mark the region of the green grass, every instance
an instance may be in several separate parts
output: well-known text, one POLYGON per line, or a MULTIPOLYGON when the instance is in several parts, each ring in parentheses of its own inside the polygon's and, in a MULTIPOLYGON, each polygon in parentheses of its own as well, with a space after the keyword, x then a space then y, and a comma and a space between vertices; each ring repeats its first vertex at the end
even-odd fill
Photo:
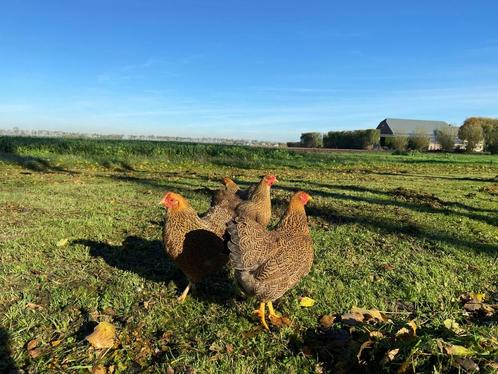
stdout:
POLYGON ((485 292, 489 304, 497 303, 498 256, 498 156, 478 155, 415 154, 407 156, 364 152, 300 154, 282 150, 229 146, 96 140, 0 138, 0 371, 9 365, 37 372, 85 372, 97 364, 126 373, 135 371, 165 372, 169 365, 180 373, 194 367, 198 372, 301 372, 352 370, 396 372, 405 362, 417 371, 457 371, 458 359, 441 352, 441 344, 459 344, 472 350, 472 358, 485 373, 498 353, 496 313, 489 317, 465 314, 458 296, 466 291, 485 292), (275 220, 282 212, 292 191, 301 188, 315 198, 308 209, 315 248, 315 262, 310 274, 276 303, 277 309, 291 318, 292 325, 267 333, 260 328, 251 313, 256 305, 254 300, 242 300, 234 287, 230 270, 209 278, 180 306, 175 301, 186 280, 163 252, 161 238, 163 210, 157 203, 167 189, 183 193, 200 213, 209 207, 209 189, 218 189, 221 176, 233 176, 244 187, 269 170, 275 173, 280 181, 272 191, 275 220), (354 306, 387 311, 394 324, 362 325, 350 330, 338 322, 328 331, 319 328, 320 316, 347 313, 354 306), (388 337, 413 318, 419 327, 416 338, 403 342, 385 338, 363 353, 361 366, 356 355, 369 330, 381 330, 388 337), (84 339, 97 322, 110 321, 118 328, 119 344, 107 352, 94 351, 84 339), (457 334, 443 327, 444 319, 457 320, 464 332, 457 334), (317 301, 312 308, 299 307, 298 297, 307 295, 317 301), (26 343, 37 338, 40 355, 31 358, 26 343), (386 350, 401 348, 393 362, 381 363, 386 350), (56 246, 61 239, 69 239, 66 245, 56 246))

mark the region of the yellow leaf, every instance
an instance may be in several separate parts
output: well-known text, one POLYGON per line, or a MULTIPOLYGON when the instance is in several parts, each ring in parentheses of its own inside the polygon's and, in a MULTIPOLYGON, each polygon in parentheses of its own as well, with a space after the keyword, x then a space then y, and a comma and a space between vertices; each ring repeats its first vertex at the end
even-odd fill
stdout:
POLYGON ((474 302, 478 302, 476 303, 482 302, 485 298, 485 294, 483 293, 477 293, 471 292, 469 295, 470 299, 474 302))
POLYGON ((472 354, 473 352, 467 348, 459 345, 453 345, 449 344, 445 346, 445 350, 447 354, 457 356, 467 356, 472 354))
POLYGON ((308 297, 301 297, 299 300, 299 305, 303 307, 311 307, 315 304, 315 300, 312 299, 308 297))
POLYGON ((69 240, 66 238, 59 240, 56 244, 57 247, 62 247, 68 244, 69 240))
POLYGON ((52 346, 52 347, 56 347, 60 345, 62 341, 60 340, 55 340, 50 343, 52 346))
POLYGON ((116 329, 111 323, 107 322, 100 322, 95 328, 92 334, 91 334, 85 338, 94 348, 98 349, 107 348, 111 348, 114 344, 115 337, 116 333, 116 329))
POLYGON ((381 339, 385 336, 381 333, 383 332, 377 331, 371 331, 369 335, 372 338, 377 339, 381 339))

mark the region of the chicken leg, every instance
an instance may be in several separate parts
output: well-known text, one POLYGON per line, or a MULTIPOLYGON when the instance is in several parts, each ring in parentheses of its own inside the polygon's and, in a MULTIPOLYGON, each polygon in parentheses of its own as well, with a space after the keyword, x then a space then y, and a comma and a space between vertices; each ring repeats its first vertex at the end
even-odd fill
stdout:
POLYGON ((272 324, 278 327, 282 326, 284 324, 280 313, 276 312, 273 307, 272 302, 268 302, 267 304, 269 312, 269 318, 272 324))
POLYGON ((269 331, 269 327, 265 319, 265 303, 261 301, 259 309, 254 310, 253 313, 255 315, 259 317, 260 321, 260 322, 267 331, 269 331))
POLYGON ((178 298, 177 300, 180 304, 185 302, 185 300, 190 289, 193 285, 189 280, 189 282, 188 284, 182 293, 178 298))

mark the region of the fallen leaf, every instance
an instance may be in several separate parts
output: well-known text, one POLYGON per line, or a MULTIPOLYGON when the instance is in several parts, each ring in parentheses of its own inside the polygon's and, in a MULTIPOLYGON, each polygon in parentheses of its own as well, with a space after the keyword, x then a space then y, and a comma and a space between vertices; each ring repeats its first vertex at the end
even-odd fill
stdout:
POLYGON ((389 361, 393 361, 395 357, 399 352, 400 349, 398 348, 391 350, 387 352, 387 357, 389 361))
POLYGON ((381 339, 385 336, 381 333, 383 332, 377 331, 371 331, 369 335, 372 338, 377 339, 381 339))
POLYGON ((100 365, 96 365, 92 368, 91 373, 94 374, 107 374, 107 370, 104 366, 100 365))
POLYGON ((460 334, 464 331, 457 322, 456 322, 452 319, 445 319, 443 323, 446 328, 458 334, 460 334))
POLYGON ((469 295, 470 299, 474 302, 480 303, 478 302, 483 302, 485 298, 485 294, 483 293, 477 293, 471 292, 469 295))
POLYGON ((404 327, 397 331, 395 335, 396 339, 401 340, 405 340, 410 339, 416 336, 416 328, 417 328, 415 323, 413 320, 406 323, 408 327, 404 327))
POLYGON ((467 348, 459 345, 457 345, 448 344, 444 346, 444 348, 447 354, 454 356, 467 356, 472 354, 473 352, 467 348))
POLYGON ((225 348, 226 348, 227 353, 232 353, 234 349, 233 345, 231 344, 227 344, 225 348))
POLYGON ((355 325, 364 321, 364 317, 363 314, 357 313, 346 313, 341 316, 341 320, 344 324, 351 325, 355 325))
POLYGON ((29 302, 26 305, 26 306, 28 309, 37 310, 42 310, 44 309, 42 305, 37 304, 29 302))
POLYGON ((60 340, 55 340, 50 343, 52 347, 56 347, 60 345, 62 341, 60 340))
POLYGON ((326 329, 330 328, 333 324, 335 319, 335 317, 331 315, 326 315, 322 316, 319 323, 322 328, 326 329))
POLYGON ((457 357, 455 360, 462 368, 468 372, 472 372, 479 371, 479 367, 471 358, 467 357, 461 358, 463 357, 457 357))
POLYGON ((65 238, 64 238, 60 240, 56 243, 57 248, 58 247, 62 247, 67 245, 69 241, 69 239, 65 238))
POLYGON ((31 340, 27 343, 27 347, 26 345, 28 351, 35 349, 38 345, 38 341, 37 339, 33 339, 31 340))
POLYGON ((373 322, 387 322, 389 319, 382 313, 379 310, 375 309, 367 309, 355 307, 351 308, 351 313, 356 313, 361 314, 364 316, 364 320, 365 322, 369 322, 373 320, 373 322))
POLYGON ((114 345, 114 342, 116 334, 116 329, 111 323, 107 322, 100 322, 94 329, 93 333, 86 337, 86 339, 93 347, 97 349, 110 348, 114 345))
POLYGON ((33 349, 28 351, 30 357, 32 358, 36 358, 41 355, 41 350, 38 348, 33 349))
POLYGON ((299 300, 299 305, 303 307, 311 307, 315 304, 315 300, 312 299, 308 297, 300 297, 299 300))

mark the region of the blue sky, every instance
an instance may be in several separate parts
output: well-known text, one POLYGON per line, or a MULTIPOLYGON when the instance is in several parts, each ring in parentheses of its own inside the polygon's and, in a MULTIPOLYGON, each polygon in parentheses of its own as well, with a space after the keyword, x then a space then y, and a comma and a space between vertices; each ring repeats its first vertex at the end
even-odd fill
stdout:
POLYGON ((122 0, 118 1, 23 1, 5 0, 0 3, 0 127, 110 133, 198 136, 278 140, 297 140, 301 132, 372 128, 385 117, 444 120, 457 125, 471 115, 498 116, 498 1, 291 1, 188 0, 174 1, 122 0))

